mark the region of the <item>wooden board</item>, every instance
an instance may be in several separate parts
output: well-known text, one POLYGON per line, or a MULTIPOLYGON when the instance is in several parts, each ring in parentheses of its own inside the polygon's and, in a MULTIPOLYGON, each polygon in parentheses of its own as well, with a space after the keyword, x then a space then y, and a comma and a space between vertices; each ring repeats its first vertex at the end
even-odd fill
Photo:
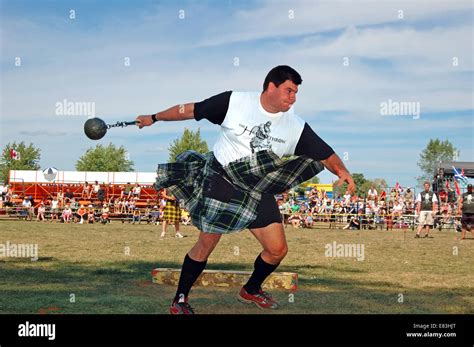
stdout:
MULTIPOLYGON (((205 270, 194 284, 198 286, 234 287, 240 287, 247 282, 252 272, 245 271, 211 270, 205 270)), ((263 289, 281 289, 293 291, 297 291, 298 279, 297 273, 285 272, 274 272, 266 279, 262 286, 263 289)), ((178 284, 180 273, 180 269, 168 268, 157 268, 152 270, 152 281, 156 284, 163 284, 177 286, 178 284)))

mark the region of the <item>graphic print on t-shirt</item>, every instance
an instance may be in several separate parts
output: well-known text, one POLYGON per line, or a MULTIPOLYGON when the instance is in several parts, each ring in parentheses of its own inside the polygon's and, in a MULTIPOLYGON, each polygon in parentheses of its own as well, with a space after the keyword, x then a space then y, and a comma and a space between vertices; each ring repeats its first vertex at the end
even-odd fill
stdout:
POLYGON ((264 123, 255 126, 249 131, 247 126, 245 126, 244 131, 240 134, 234 134, 238 137, 242 135, 246 132, 250 132, 248 133, 253 136, 250 141, 250 146, 252 153, 254 153, 263 150, 271 150, 272 146, 270 142, 270 136, 272 121, 268 121, 264 123))

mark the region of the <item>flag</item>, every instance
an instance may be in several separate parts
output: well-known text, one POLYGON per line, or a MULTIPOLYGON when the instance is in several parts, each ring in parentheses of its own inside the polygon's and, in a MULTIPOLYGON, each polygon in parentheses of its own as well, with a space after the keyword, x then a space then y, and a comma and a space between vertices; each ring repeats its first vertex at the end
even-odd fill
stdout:
POLYGON ((20 153, 14 150, 15 149, 10 149, 10 155, 11 159, 16 160, 20 160, 20 153))
POLYGON ((403 192, 403 188, 401 186, 398 182, 396 182, 396 186, 395 187, 396 191, 400 192, 399 193, 403 192))
POLYGON ((456 180, 460 181, 458 182, 465 186, 468 182, 468 180, 464 173, 464 168, 462 168, 461 173, 458 172, 454 166, 452 166, 453 170, 455 174, 454 173, 455 180, 456 180))
POLYGON ((457 195, 461 195, 461 192, 458 184, 456 180, 454 180, 455 190, 456 188, 456 193, 457 195))

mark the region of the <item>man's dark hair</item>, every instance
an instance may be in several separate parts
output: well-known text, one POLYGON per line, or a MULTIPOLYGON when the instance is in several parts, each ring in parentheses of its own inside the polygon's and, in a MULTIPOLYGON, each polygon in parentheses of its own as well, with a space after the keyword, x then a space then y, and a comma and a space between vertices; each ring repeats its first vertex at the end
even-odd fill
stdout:
POLYGON ((276 87, 277 87, 283 83, 287 80, 291 80, 294 84, 299 85, 302 83, 302 79, 300 75, 297 71, 290 67, 286 65, 280 65, 276 67, 269 71, 264 81, 263 88, 263 92, 267 89, 270 82, 274 83, 276 87))

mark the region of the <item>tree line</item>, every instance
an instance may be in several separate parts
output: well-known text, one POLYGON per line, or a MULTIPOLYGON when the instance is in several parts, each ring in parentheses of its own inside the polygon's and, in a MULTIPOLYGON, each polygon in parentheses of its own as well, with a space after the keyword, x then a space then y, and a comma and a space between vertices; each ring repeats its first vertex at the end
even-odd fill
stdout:
MULTIPOLYGON (((76 161, 75 167, 76 171, 94 171, 127 172, 134 171, 134 162, 128 158, 127 150, 122 146, 118 147, 110 142, 107 146, 99 144, 90 148, 76 161)), ((2 182, 8 182, 9 170, 40 170, 41 150, 32 143, 27 145, 23 142, 18 143, 14 142, 6 145, 3 149, 0 159, 0 178, 2 182), (12 152, 18 154, 13 156, 12 152)), ((426 180, 430 181, 439 162, 448 161, 455 161, 459 156, 459 152, 449 140, 430 139, 427 145, 420 154, 418 164, 423 174, 417 178, 419 184, 426 180)), ((200 153, 205 153, 209 151, 208 145, 201 137, 200 130, 194 131, 185 128, 183 134, 172 142, 168 148, 169 154, 168 162, 174 162, 179 154, 187 150, 194 150, 200 153)), ((357 194, 363 195, 373 186, 378 190, 388 187, 387 182, 383 178, 369 179, 365 178, 363 173, 351 173, 357 186, 357 194)), ((319 183, 318 176, 301 185, 298 190, 305 190, 309 183, 319 183)), ((347 184, 340 187, 335 187, 334 194, 344 195, 347 184)))

